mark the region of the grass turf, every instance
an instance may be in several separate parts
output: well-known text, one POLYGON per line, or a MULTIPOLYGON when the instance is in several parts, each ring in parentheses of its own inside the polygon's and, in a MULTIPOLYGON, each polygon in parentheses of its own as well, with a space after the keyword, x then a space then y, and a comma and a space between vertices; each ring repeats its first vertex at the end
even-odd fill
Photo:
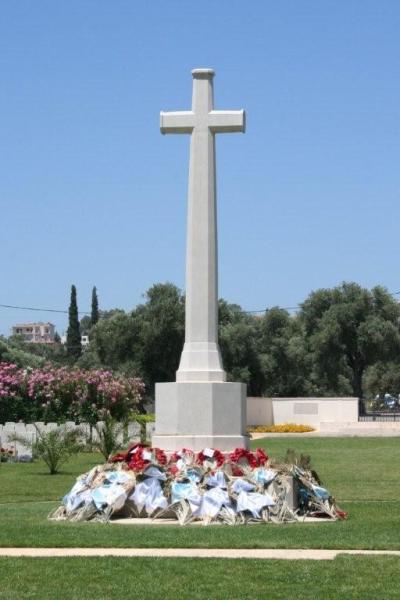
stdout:
POLYGON ((339 504, 350 513, 346 522, 309 524, 265 525, 246 527, 225 527, 133 526, 105 525, 90 523, 56 523, 47 521, 46 516, 55 503, 71 486, 76 476, 102 461, 100 455, 82 454, 69 463, 62 474, 53 476, 48 475, 43 464, 1 464, 0 472, 0 546, 47 546, 66 547, 70 546, 125 547, 181 547, 316 548, 331 548, 400 549, 400 480, 397 475, 400 458, 400 446, 398 438, 268 438, 252 444, 265 448, 270 455, 281 459, 289 447, 312 456, 312 462, 327 487, 339 500, 339 504))
POLYGON ((2 574, 0 585, 0 597, 4 600, 14 600, 22 598, 43 600, 56 598, 60 600, 80 599, 139 598, 144 600, 160 597, 171 599, 223 599, 272 598, 276 600, 288 600, 292 599, 313 600, 320 598, 327 600, 393 600, 399 598, 397 576, 400 566, 400 559, 393 557, 348 557, 342 556, 333 561, 225 560, 198 559, 142 558, 121 559, 115 558, 66 558, 42 559, 38 558, 0 559, 0 570, 2 574))

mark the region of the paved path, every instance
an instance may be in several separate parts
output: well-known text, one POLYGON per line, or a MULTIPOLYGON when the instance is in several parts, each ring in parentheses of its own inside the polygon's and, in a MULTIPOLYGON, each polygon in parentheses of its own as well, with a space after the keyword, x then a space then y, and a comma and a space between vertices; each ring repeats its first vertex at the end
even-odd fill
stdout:
POLYGON ((203 558, 254 559, 314 560, 333 560, 339 555, 390 555, 400 557, 400 551, 382 550, 340 550, 304 549, 206 549, 184 548, 0 548, 0 557, 39 557, 43 558, 56 557, 106 557, 110 556, 121 557, 138 557, 203 558))

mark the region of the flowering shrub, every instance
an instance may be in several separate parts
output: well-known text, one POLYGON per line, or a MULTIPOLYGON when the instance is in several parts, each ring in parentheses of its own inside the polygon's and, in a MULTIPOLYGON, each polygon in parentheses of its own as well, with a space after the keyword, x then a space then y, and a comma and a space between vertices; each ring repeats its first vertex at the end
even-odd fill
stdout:
POLYGON ((248 432, 253 433, 262 433, 266 432, 271 433, 303 433, 310 432, 315 430, 312 426, 306 425, 297 424, 289 423, 284 424, 269 426, 256 426, 248 428, 248 432))
POLYGON ((0 362, 0 422, 13 421, 21 419, 21 414, 25 416, 25 411, 27 407, 24 406, 24 400, 27 395, 24 371, 13 364, 0 362))
POLYGON ((105 370, 85 370, 49 366, 38 369, 21 369, 11 363, 0 363, 0 422, 23 420, 27 422, 36 420, 57 421, 68 419, 88 422, 93 424, 106 413, 119 420, 123 420, 139 403, 144 392, 144 385, 141 379, 124 377, 105 370))

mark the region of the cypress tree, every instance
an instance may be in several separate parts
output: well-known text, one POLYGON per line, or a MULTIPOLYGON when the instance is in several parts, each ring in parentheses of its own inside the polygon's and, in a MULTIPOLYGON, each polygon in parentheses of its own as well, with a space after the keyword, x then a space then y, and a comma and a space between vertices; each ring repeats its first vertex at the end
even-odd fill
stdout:
POLYGON ((98 302, 97 291, 96 286, 94 286, 92 292, 91 316, 91 326, 93 326, 98 322, 99 318, 99 313, 98 302))
POLYGON ((67 332, 67 338, 66 343, 67 351, 67 355, 76 360, 79 358, 82 352, 80 329, 78 314, 77 297, 75 285, 71 285, 71 294, 69 310, 69 324, 67 332))

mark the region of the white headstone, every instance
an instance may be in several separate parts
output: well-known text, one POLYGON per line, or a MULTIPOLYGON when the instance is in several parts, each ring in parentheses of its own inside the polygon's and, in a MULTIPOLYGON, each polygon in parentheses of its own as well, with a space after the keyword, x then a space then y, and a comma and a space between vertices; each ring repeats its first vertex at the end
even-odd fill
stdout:
POLYGON ((215 140, 215 133, 245 132, 245 111, 215 111, 213 104, 213 83, 214 71, 210 69, 196 69, 192 71, 193 79, 192 111, 160 112, 161 133, 185 133, 191 135, 189 176, 188 220, 186 271, 186 301, 185 342, 175 383, 156 384, 156 429, 152 443, 170 451, 185 447, 199 450, 207 446, 216 447, 226 451, 241 446, 247 446, 248 439, 245 435, 245 408, 246 394, 245 385, 238 383, 226 383, 218 342, 218 293, 215 140))

